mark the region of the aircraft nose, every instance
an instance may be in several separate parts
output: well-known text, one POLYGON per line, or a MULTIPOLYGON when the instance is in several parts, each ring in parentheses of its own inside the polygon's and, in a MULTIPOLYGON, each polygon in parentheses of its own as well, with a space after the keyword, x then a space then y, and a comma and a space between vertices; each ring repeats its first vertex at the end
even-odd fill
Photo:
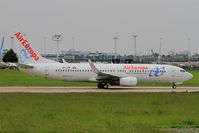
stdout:
POLYGON ((193 78, 193 75, 191 73, 187 73, 187 79, 189 79, 193 78))

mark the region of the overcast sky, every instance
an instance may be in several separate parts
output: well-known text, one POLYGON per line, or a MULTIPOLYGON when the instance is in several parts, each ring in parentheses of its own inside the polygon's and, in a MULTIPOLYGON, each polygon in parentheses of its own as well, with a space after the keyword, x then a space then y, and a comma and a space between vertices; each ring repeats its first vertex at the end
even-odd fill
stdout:
MULTIPOLYGON (((73 36, 75 41, 74 45, 75 49, 81 50, 110 52, 114 52, 114 41, 113 37, 115 36, 119 37, 118 42, 118 53, 125 54, 130 54, 134 52, 134 41, 132 35, 136 34, 138 35, 137 42, 137 49, 138 53, 149 53, 151 48, 158 52, 161 37, 163 38, 162 43, 163 47, 162 48, 163 53, 166 53, 170 51, 182 51, 188 49, 188 38, 190 38, 191 48, 192 52, 199 52, 199 0, 0 0, 0 37, 5 36, 6 38, 5 42, 7 48, 11 48, 11 40, 9 36, 13 35, 16 31, 20 31, 26 34, 32 45, 36 50, 42 53, 44 52, 44 37, 48 37, 47 42, 47 52, 56 53, 56 47, 55 42, 52 41, 52 35, 58 33, 64 34, 63 35, 64 40, 60 44, 61 50, 67 50, 73 47, 72 42, 73 36)), ((15 42, 15 46, 19 44, 15 42)))

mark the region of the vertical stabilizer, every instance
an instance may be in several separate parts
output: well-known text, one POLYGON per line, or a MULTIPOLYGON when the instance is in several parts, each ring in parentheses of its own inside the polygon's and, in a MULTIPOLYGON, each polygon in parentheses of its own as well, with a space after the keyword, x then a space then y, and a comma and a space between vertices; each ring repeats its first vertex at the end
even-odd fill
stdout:
POLYGON ((4 42, 4 38, 3 36, 2 42, 0 48, 0 62, 2 60, 3 56, 3 51, 4 47, 3 49, 4 42))
POLYGON ((15 37, 19 43, 19 45, 21 45, 18 55, 18 59, 20 64, 24 64, 37 63, 53 63, 56 61, 49 60, 43 57, 30 46, 28 41, 21 32, 18 32, 14 34, 15 37))

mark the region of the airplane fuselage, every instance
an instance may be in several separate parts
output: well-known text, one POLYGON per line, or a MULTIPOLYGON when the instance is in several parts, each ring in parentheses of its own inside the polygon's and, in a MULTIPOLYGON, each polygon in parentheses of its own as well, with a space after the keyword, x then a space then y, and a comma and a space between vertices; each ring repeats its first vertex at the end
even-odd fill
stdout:
MULTIPOLYGON (((168 65, 150 64, 95 64, 95 65, 100 72, 101 72, 119 77, 136 77, 138 82, 161 82, 176 83, 180 83, 193 77, 192 76, 191 74, 178 67, 168 65)), ((96 79, 97 75, 98 74, 94 73, 88 63, 41 63, 37 64, 28 64, 35 67, 32 69, 21 69, 24 71, 34 75, 45 77, 51 79, 61 80, 66 81, 79 81, 94 82, 98 82, 96 79)))

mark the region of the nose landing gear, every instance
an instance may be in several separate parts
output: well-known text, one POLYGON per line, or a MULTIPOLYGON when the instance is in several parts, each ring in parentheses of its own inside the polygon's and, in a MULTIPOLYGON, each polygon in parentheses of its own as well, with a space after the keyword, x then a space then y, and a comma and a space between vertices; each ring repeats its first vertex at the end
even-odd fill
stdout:
POLYGON ((173 82, 172 89, 176 89, 176 84, 174 83, 173 82))

